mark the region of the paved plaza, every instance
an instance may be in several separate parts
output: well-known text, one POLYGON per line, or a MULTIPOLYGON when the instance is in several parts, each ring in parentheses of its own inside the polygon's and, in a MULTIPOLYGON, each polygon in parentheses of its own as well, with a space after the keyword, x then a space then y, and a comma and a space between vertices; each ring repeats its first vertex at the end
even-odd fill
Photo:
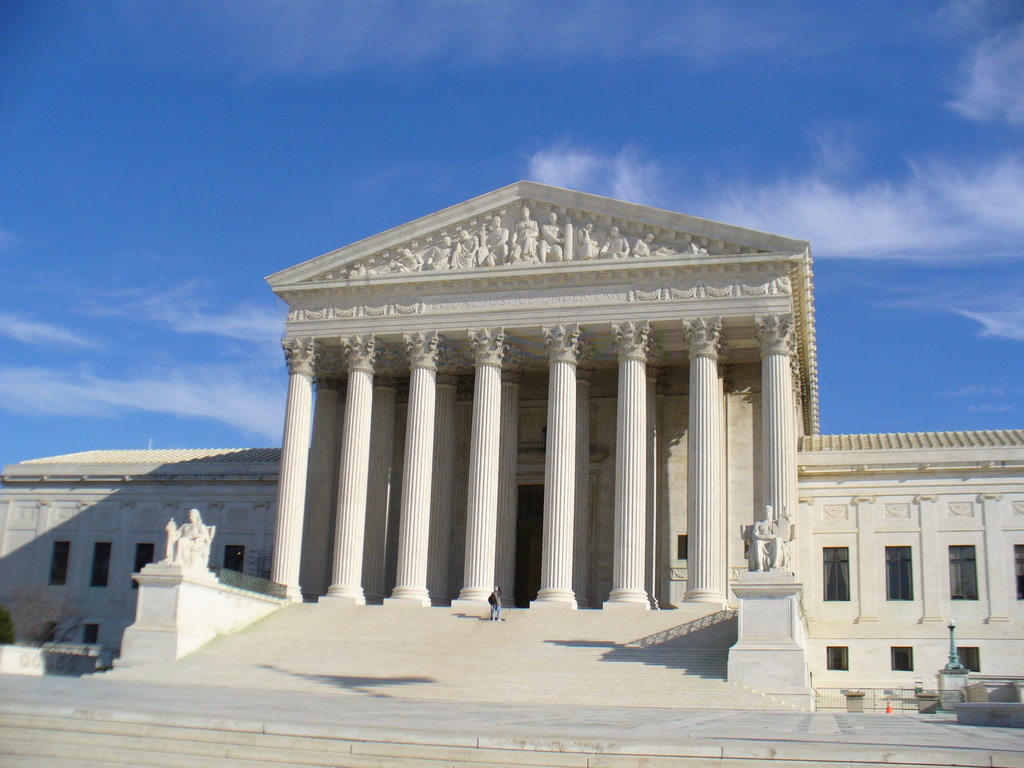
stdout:
MULTIPOLYGON (((325 679, 325 694, 244 691, 207 687, 147 684, 91 678, 1 676, 0 681, 0 716, 22 715, 71 716, 101 720, 290 735, 396 745, 494 750, 518 750, 520 754, 560 753, 593 756, 644 756, 650 765, 686 763, 688 757, 706 765, 755 765, 772 761, 790 765, 854 765, 878 763, 908 765, 1024 766, 1024 734, 1020 730, 957 725, 952 715, 755 712, 642 708, 527 706, 397 699, 377 690, 371 694, 354 692, 351 687, 329 690, 332 682, 325 679)), ((580 765, 614 765, 618 762, 576 762, 580 765)), ((1 742, 6 756, 8 739, 1 742)))

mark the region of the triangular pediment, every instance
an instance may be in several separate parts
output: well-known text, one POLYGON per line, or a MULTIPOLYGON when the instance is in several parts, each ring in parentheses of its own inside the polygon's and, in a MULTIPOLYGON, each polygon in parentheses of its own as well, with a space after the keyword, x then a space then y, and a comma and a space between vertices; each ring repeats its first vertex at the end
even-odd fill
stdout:
POLYGON ((806 242, 645 206, 531 182, 521 181, 328 253, 266 278, 274 288, 301 283, 335 282, 406 273, 442 274, 527 265, 660 258, 691 260, 711 255, 793 252, 805 251, 806 242))

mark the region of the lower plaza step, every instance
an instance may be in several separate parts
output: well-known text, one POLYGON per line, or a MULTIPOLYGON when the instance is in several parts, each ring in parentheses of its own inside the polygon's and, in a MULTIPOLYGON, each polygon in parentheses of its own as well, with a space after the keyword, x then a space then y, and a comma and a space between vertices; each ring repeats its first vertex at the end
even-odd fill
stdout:
POLYGON ((219 687, 495 703, 745 710, 793 710, 789 705, 725 682, 728 648, 736 641, 736 616, 696 604, 666 611, 531 609, 505 611, 501 623, 447 607, 363 606, 324 603, 291 605, 239 633, 218 638, 177 662, 152 666, 116 669, 103 677, 169 684, 215 685, 219 687))

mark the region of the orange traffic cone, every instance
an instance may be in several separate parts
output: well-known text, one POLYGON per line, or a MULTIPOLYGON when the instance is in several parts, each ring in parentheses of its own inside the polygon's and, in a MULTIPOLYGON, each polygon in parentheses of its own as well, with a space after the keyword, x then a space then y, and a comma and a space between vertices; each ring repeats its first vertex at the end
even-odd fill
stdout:
POLYGON ((893 709, 891 703, 892 702, 887 702, 887 705, 885 711, 886 714, 891 714, 893 713, 893 709))

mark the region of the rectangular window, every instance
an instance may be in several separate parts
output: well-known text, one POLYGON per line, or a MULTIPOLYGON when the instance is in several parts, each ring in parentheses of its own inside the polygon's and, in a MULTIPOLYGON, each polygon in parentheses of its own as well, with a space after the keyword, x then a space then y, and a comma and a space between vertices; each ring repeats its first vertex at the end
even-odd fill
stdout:
POLYGON ((1014 545, 1016 582, 1017 600, 1024 600, 1024 545, 1014 545))
POLYGON ((894 601, 913 600, 912 560, 911 547, 907 546, 887 546, 885 549, 886 569, 887 600, 894 601))
POLYGON ((90 580, 90 587, 106 587, 108 583, 111 548, 111 542, 95 542, 90 580))
POLYGON ((844 646, 830 646, 826 648, 827 660, 827 670, 848 671, 848 647, 844 646))
POLYGON ((960 662, 970 671, 976 673, 981 671, 980 664, 980 655, 978 647, 959 647, 958 645, 957 650, 960 662))
POLYGON ((49 580, 49 585, 62 585, 66 584, 68 566, 70 551, 70 542, 66 541, 54 541, 52 549, 51 562, 49 580))
POLYGON ((891 647, 891 648, 891 669, 894 671, 913 671, 914 667, 913 662, 913 647, 891 647))
POLYGON ((224 553, 223 568, 238 572, 243 572, 245 548, 243 545, 237 545, 229 544, 224 546, 224 553))
POLYGON ((824 547, 823 551, 824 571, 824 601, 849 601, 849 547, 824 547))
POLYGON ((99 625, 94 623, 88 623, 83 626, 83 644, 90 645, 98 644, 98 639, 99 625))
POLYGON ((978 600, 978 594, 975 553, 975 547, 971 545, 950 545, 949 550, 951 600, 978 600))
POLYGON ((688 537, 686 534, 677 535, 677 549, 676 558, 680 560, 688 560, 688 537))
MULTIPOLYGON (((133 573, 140 572, 145 565, 154 562, 155 556, 155 547, 154 543, 146 542, 141 542, 136 544, 133 566, 133 573)), ((138 584, 133 578, 132 583, 132 589, 138 589, 138 584)))

